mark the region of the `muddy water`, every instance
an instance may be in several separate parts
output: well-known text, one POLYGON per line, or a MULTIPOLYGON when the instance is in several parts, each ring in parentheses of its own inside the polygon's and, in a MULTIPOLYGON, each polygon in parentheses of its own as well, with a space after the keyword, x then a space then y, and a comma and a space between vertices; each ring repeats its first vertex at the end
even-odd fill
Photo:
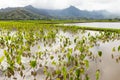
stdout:
MULTIPOLYGON (((119 80, 120 78, 119 73, 120 75, 120 63, 118 63, 116 62, 116 58, 119 54, 119 52, 115 51, 117 52, 112 52, 112 48, 115 46, 117 51, 117 47, 120 45, 120 41, 117 40, 112 42, 112 41, 104 43, 101 43, 100 41, 100 46, 96 46, 91 49, 89 50, 91 50, 93 54, 97 54, 99 50, 100 51, 101 50, 103 52, 102 57, 99 57, 95 59, 95 61, 90 60, 90 67, 87 72, 90 76, 91 80, 96 80, 95 77, 95 72, 98 68, 100 71, 100 80, 119 80), (114 54, 114 59, 112 59, 111 54, 114 54)), ((50 54, 56 56, 58 55, 55 54, 55 50, 60 48, 60 44, 59 39, 60 36, 65 36, 69 38, 73 42, 74 38, 78 36, 81 37, 81 35, 75 35, 71 33, 71 35, 68 31, 68 33, 65 33, 62 31, 57 34, 58 37, 56 39, 57 43, 51 45, 54 45, 50 47, 45 47, 43 43, 38 43, 36 46, 32 47, 31 48, 31 53, 33 53, 33 54, 39 51, 38 46, 41 46, 41 50, 44 51, 47 49, 49 53, 50 54)), ((38 72, 37 79, 38 80, 45 80, 45 76, 43 75, 44 71, 43 73, 43 68, 41 67, 42 68, 37 68, 37 74, 38 72)), ((27 80, 33 80, 33 77, 31 77, 30 72, 30 70, 26 70, 25 72, 24 70, 24 74, 25 74, 28 76, 24 79, 27 80)), ((47 66, 48 66, 50 71, 54 70, 55 68, 49 64, 49 62, 51 62, 51 60, 49 59, 46 60, 50 61, 48 62, 47 66)), ((29 59, 24 59, 23 57, 23 63, 27 65, 25 66, 29 65, 29 59)), ((83 35, 87 36, 87 33, 90 32, 93 35, 95 35, 96 32, 87 31, 86 34, 82 34, 83 37, 83 35)), ((0 80, 4 80, 5 79, 3 75, 2 76, 2 72, 0 72, 0 80)), ((46 58, 43 58, 43 61, 38 61, 41 63, 44 65, 45 65, 46 58)), ((18 80, 22 80, 22 79, 17 73, 15 74, 18 78, 18 80)), ((76 45, 74 44, 73 44, 72 45, 68 47, 72 48, 76 45)), ((4 50, 0 49, 1 54, 0 55, 2 55, 3 51, 4 50)), ((55 57, 56 62, 57 61, 57 57, 55 57)), ((6 79, 9 80, 14 80, 12 79, 6 79)), ((4 63, 3 63, 4 65, 6 64, 4 63)), ((99 55, 95 55, 97 56, 99 55)))
MULTIPOLYGON (((100 69, 101 71, 101 75, 100 80, 119 80, 120 78, 119 73, 120 75, 120 63, 117 63, 116 61, 116 57, 118 57, 118 56, 120 53, 120 52, 112 52, 112 48, 115 47, 116 47, 116 49, 117 51, 117 47, 120 45, 120 41, 119 41, 115 40, 117 41, 111 42, 113 41, 105 43, 100 43, 100 46, 99 47, 97 46, 91 49, 91 51, 96 54, 97 54, 97 51, 101 50, 103 52, 103 56, 99 59, 101 59, 101 61, 100 63, 98 58, 96 61, 97 62, 92 62, 91 60, 90 69, 88 71, 89 75, 90 73, 91 79, 91 80, 95 80, 95 69, 100 69), (115 55, 114 56, 114 59, 112 59, 111 54, 115 55)), ((120 29, 120 22, 93 22, 91 23, 75 23, 66 24, 64 25, 69 25, 84 26, 91 27, 106 28, 115 28, 120 29)))
MULTIPOLYGON (((100 71, 100 80, 119 80, 120 78, 119 73, 120 75, 120 63, 117 63, 116 61, 116 57, 118 57, 119 53, 117 50, 117 48, 120 44, 120 41, 119 41, 115 40, 117 41, 112 41, 104 43, 100 43, 100 46, 96 46, 91 49, 91 52, 92 50, 93 54, 97 54, 98 52, 98 51, 102 51, 103 53, 102 57, 100 59, 99 57, 95 59, 97 60, 93 61, 90 61, 90 68, 88 69, 88 73, 90 76, 91 80, 96 80, 95 76, 95 72, 98 68, 100 71), (116 47, 116 52, 112 52, 112 48, 115 47, 116 47), (114 54, 114 59, 112 59, 112 56, 110 55, 114 54)), ((44 80, 44 75, 41 74, 43 71, 42 68, 38 70, 38 73, 40 73, 40 75, 36 76, 38 77, 38 80, 41 80, 43 77, 43 80, 44 80)), ((60 34, 70 38, 71 40, 72 42, 73 40, 73 36, 68 33, 65 33, 61 32, 60 34)), ((51 51, 52 50, 59 48, 59 44, 58 46, 59 43, 53 45, 56 45, 53 47, 51 47, 51 51)), ((88 31, 93 35, 97 32, 94 32, 88 31)), ((70 45, 71 48, 74 47, 74 43, 71 47, 70 45)), ((84 33, 85 37, 88 32, 85 34, 84 33)), ((79 36, 81 35, 77 35, 75 36, 79 36)), ((52 66, 50 65, 49 65, 50 67, 52 66)), ((53 69, 52 67, 51 70, 53 69)), ((99 55, 95 55, 97 56, 99 55)))
POLYGON ((103 53, 102 57, 97 59, 96 60, 95 62, 91 62, 91 64, 89 65, 91 65, 89 70, 88 71, 91 77, 91 80, 95 80, 95 71, 96 69, 100 69, 100 74, 101 72, 100 77, 101 75, 100 80, 119 80, 120 78, 119 73, 120 75, 120 63, 117 63, 116 60, 116 56, 117 58, 120 53, 116 51, 117 52, 112 52, 112 48, 116 46, 116 47, 120 45, 120 41, 113 41, 115 42, 101 43, 99 47, 98 46, 91 49, 92 52, 96 54, 97 54, 97 51, 101 50, 103 53), (111 54, 114 54, 114 58, 113 60, 111 54))

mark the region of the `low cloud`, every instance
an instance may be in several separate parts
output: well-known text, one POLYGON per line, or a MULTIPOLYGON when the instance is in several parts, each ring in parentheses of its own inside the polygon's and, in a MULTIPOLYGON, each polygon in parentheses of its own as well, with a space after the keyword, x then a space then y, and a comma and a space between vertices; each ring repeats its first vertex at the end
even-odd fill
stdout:
POLYGON ((0 8, 11 7, 19 7, 23 6, 32 5, 35 7, 39 8, 52 9, 62 9, 70 6, 71 5, 72 5, 80 9, 85 10, 107 10, 111 12, 115 12, 117 13, 119 12, 120 14, 120 7, 119 9, 120 1, 120 0, 8 0, 10 1, 6 0, 0 0, 0 8))

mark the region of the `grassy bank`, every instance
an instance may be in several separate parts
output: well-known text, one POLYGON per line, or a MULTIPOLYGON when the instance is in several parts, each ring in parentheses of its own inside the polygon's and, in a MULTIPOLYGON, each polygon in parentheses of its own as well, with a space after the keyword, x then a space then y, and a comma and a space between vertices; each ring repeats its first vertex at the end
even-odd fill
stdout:
POLYGON ((50 21, 45 21, 37 20, 35 21, 31 20, 33 21, 30 20, 28 21, 0 21, 0 27, 3 28, 9 29, 16 28, 24 29, 25 28, 33 28, 33 26, 35 30, 36 29, 39 27, 48 28, 53 28, 57 27, 64 28, 69 29, 67 28, 72 29, 80 29, 85 30, 100 31, 105 31, 116 32, 120 32, 120 29, 108 28, 100 28, 94 27, 80 26, 69 26, 59 25, 55 25, 58 23, 62 23, 60 24, 65 23, 69 21, 64 22, 66 21, 59 22, 61 21, 52 22, 50 21))
POLYGON ((33 23, 34 21, 34 23, 45 24, 56 24, 69 23, 80 23, 93 22, 120 22, 120 20, 116 19, 104 19, 100 20, 102 19, 98 20, 91 19, 85 20, 87 19, 82 19, 80 20, 0 20, 0 22, 18 22, 27 23, 25 22, 29 23, 33 23))
POLYGON ((86 30, 99 31, 105 31, 116 32, 120 32, 120 29, 108 28, 101 28, 93 27, 81 26, 67 26, 59 25, 55 25, 58 27, 71 28, 72 28, 76 29, 74 28, 79 29, 86 30))

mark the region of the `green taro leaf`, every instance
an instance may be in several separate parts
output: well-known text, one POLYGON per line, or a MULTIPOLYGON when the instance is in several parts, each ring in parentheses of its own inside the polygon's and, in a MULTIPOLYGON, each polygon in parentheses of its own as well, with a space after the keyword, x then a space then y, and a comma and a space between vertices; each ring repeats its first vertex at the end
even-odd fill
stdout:
POLYGON ((34 61, 30 61, 30 66, 33 68, 35 68, 37 64, 36 60, 32 60, 34 61))
POLYGON ((115 52, 115 47, 114 48, 113 46, 112 51, 115 52))
POLYGON ((21 56, 17 56, 17 63, 20 64, 21 64, 21 56))
POLYGON ((100 70, 97 70, 96 73, 96 80, 99 80, 100 76, 100 70))
POLYGON ((120 51, 120 46, 118 46, 118 51, 120 51))
POLYGON ((84 60, 86 56, 83 54, 81 54, 80 57, 81 60, 84 60))
POLYGON ((84 68, 81 68, 80 71, 83 75, 85 71, 84 68))
POLYGON ((84 50, 85 49, 81 46, 79 49, 80 52, 82 53, 84 50))
POLYGON ((88 77, 88 73, 87 75, 86 73, 85 80, 90 80, 89 75, 88 77))
POLYGON ((59 78, 55 79, 58 80, 62 80, 59 78))
POLYGON ((54 56, 50 56, 50 59, 53 60, 54 58, 54 56))
POLYGON ((89 61, 87 60, 84 61, 85 64, 87 69, 89 68, 89 61))
POLYGON ((98 54, 101 58, 102 55, 102 51, 98 51, 98 54))
POLYGON ((0 62, 1 64, 4 59, 4 56, 3 56, 1 57, 0 58, 0 62))
POLYGON ((80 69, 77 69, 75 72, 75 73, 77 77, 78 78, 79 78, 81 70, 80 72, 80 69))
POLYGON ((62 70, 64 80, 68 80, 66 78, 67 74, 67 70, 66 67, 63 67, 62 70))

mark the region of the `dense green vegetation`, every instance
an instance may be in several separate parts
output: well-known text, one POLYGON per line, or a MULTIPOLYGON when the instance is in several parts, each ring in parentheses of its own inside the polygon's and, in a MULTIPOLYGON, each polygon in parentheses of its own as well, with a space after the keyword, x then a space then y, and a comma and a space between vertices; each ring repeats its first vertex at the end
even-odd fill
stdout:
POLYGON ((35 19, 40 19, 40 17, 43 18, 43 16, 37 15, 32 13, 25 10, 19 9, 15 10, 14 10, 7 12, 0 12, 0 19, 3 20, 27 20, 30 19, 28 20, 35 19))
MULTIPOLYGON (((98 54, 94 54, 89 50, 95 46, 99 46, 98 42, 102 42, 103 43, 120 39, 120 31, 119 29, 115 29, 91 28, 85 27, 71 26, 67 26, 51 24, 44 24, 47 22, 35 21, 1 21, 0 24, 0 48, 1 52, 0 57, 0 69, 4 75, 4 79, 8 80, 13 79, 19 79, 23 80, 27 78, 30 74, 30 80, 41 80, 36 76, 44 75, 44 80, 90 80, 90 77, 88 72, 90 64, 90 60, 95 61, 96 58, 101 57, 102 57, 102 51, 98 51, 98 54), (96 31, 94 35, 90 33, 90 30, 96 31), (43 73, 39 74, 40 73, 39 69, 41 69, 43 73)), ((95 77, 96 75, 96 80, 99 80, 100 76, 100 70, 96 68, 95 77)), ((120 49, 120 47, 118 47, 118 52, 120 49)), ((113 48, 113 51, 115 51, 115 48, 113 48)))

